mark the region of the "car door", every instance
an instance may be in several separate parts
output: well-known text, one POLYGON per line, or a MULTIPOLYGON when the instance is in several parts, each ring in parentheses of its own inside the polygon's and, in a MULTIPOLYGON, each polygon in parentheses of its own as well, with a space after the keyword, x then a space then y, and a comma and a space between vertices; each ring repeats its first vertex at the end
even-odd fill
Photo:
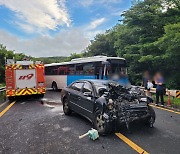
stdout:
POLYGON ((82 112, 82 110, 80 106, 79 105, 79 101, 81 101, 81 96, 82 90, 81 90, 84 83, 82 82, 76 82, 72 84, 69 88, 68 95, 70 104, 70 108, 71 107, 73 111, 78 112, 82 112))
POLYGON ((83 110, 84 115, 91 119, 93 118, 94 101, 95 97, 94 96, 94 92, 92 86, 89 82, 85 82, 82 89, 81 98, 81 105, 84 111, 83 110), (92 96, 88 96, 84 94, 87 92, 92 94, 92 96))

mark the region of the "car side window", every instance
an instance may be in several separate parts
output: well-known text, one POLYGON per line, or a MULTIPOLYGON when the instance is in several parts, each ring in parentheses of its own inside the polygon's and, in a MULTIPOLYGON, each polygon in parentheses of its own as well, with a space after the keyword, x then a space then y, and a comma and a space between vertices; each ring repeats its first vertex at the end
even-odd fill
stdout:
POLYGON ((90 83, 85 83, 83 87, 82 93, 83 92, 84 93, 85 92, 89 92, 93 93, 93 91, 92 87, 90 83))
POLYGON ((81 91, 83 84, 84 83, 78 82, 73 84, 72 84, 70 88, 77 91, 81 91))

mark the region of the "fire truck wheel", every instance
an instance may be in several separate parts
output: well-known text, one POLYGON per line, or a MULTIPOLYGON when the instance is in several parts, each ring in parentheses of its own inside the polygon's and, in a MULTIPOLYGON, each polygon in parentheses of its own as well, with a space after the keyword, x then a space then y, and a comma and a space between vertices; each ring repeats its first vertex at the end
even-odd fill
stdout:
POLYGON ((53 91, 57 91, 58 90, 56 82, 53 82, 52 85, 53 91))
POLYGON ((9 99, 8 100, 11 102, 13 102, 15 99, 15 97, 11 96, 7 98, 9 99))
POLYGON ((44 94, 39 94, 39 98, 43 98, 44 96, 44 94))

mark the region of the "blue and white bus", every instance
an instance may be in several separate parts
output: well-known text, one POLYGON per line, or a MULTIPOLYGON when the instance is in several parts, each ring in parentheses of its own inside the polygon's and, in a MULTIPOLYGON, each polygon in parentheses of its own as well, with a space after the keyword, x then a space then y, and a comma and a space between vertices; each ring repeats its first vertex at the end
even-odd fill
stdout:
POLYGON ((120 84, 124 86, 130 83, 129 82, 127 75, 127 66, 126 61, 124 58, 116 57, 98 56, 94 56, 96 57, 90 57, 73 59, 69 62, 56 63, 48 64, 45 65, 45 77, 47 88, 53 88, 53 90, 62 89, 76 80, 83 79, 102 79, 106 80, 110 79, 117 80, 120 84))

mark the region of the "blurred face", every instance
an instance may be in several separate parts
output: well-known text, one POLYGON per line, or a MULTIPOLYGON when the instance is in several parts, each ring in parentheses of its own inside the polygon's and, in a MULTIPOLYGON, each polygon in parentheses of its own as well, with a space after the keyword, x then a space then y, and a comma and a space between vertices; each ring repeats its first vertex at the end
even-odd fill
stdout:
POLYGON ((149 76, 149 72, 147 71, 145 71, 144 74, 145 77, 148 77, 149 76))
POLYGON ((158 79, 162 77, 161 73, 158 72, 156 75, 156 76, 158 79))

